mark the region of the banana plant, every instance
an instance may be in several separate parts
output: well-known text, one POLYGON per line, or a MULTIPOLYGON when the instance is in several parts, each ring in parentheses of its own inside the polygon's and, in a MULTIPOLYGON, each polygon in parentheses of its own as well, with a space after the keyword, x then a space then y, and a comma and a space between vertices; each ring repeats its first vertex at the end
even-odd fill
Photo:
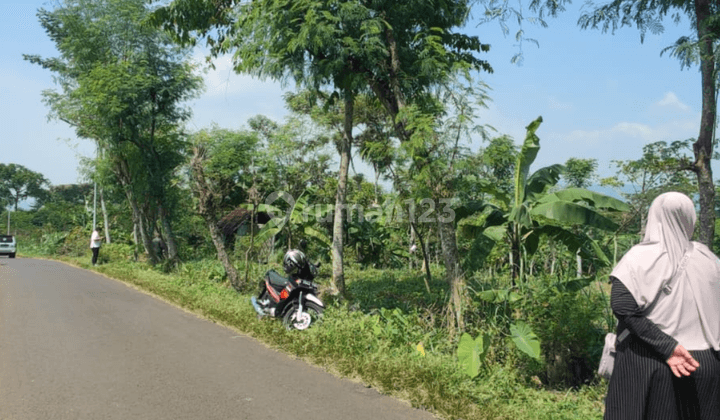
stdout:
POLYGON ((265 204, 260 204, 256 210, 260 212, 266 212, 272 215, 271 219, 256 233, 255 240, 259 243, 269 240, 284 231, 288 241, 288 247, 292 247, 293 237, 298 234, 316 240, 326 248, 329 249, 331 242, 330 238, 318 228, 319 219, 325 216, 333 207, 332 205, 312 206, 308 203, 309 191, 305 190, 296 200, 289 194, 284 192, 274 193, 274 196, 267 199, 265 204), (287 207, 275 205, 279 198, 286 203, 287 207))
POLYGON ((555 191, 550 191, 557 184, 564 169, 563 165, 557 164, 541 168, 530 175, 529 170, 536 158, 540 149, 540 140, 536 132, 542 122, 541 116, 526 127, 527 134, 517 159, 514 180, 514 193, 510 195, 498 190, 491 185, 484 185, 483 190, 501 204, 477 203, 465 210, 467 215, 475 211, 482 211, 486 213, 480 225, 467 224, 461 229, 466 233, 481 233, 495 241, 506 239, 510 241, 513 284, 517 281, 521 286, 525 280, 525 259, 536 251, 541 235, 549 236, 565 244, 572 252, 579 251, 585 257, 594 257, 605 264, 610 262, 596 242, 580 231, 570 229, 575 226, 586 226, 608 231, 612 231, 618 228, 617 224, 604 214, 608 212, 622 212, 630 209, 627 204, 617 199, 585 189, 571 188, 555 191))

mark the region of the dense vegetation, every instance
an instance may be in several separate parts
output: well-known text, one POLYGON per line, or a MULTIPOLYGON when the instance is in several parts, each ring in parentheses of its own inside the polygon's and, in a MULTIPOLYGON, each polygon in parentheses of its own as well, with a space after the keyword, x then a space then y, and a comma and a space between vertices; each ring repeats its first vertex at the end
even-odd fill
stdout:
MULTIPOLYGON (((528 122, 525 139, 493 134, 475 122, 475 112, 487 102, 487 87, 475 79, 478 73, 492 68, 481 56, 489 46, 458 31, 466 22, 471 2, 408 2, 312 1, 308 0, 252 2, 181 0, 151 11, 143 0, 70 0, 53 10, 39 10, 40 22, 58 48, 59 58, 25 57, 55 74, 58 87, 43 94, 52 116, 73 126, 79 136, 96 142, 99 155, 82 163, 86 184, 53 186, 41 175, 14 164, 0 164, 0 200, 6 209, 0 217, 18 238, 20 255, 58 258, 89 269, 88 242, 93 225, 104 224, 106 240, 97 269, 342 374, 353 377, 451 419, 554 419, 601 418, 606 383, 595 375, 605 333, 614 325, 607 298, 606 276, 616 260, 640 238, 648 203, 662 191, 677 190, 698 198, 703 211, 715 194, 704 165, 704 150, 686 141, 649 143, 637 159, 617 162, 617 176, 597 180, 595 160, 580 157, 531 171, 536 156, 543 152, 537 132, 543 118, 528 122), (237 71, 295 80, 299 90, 285 97, 289 115, 283 122, 256 115, 237 131, 215 126, 189 133, 183 124, 191 113, 182 104, 199 93, 203 83, 188 59, 189 47, 205 38, 214 56, 232 52, 237 71), (265 271, 276 266, 285 251, 303 242, 310 258, 325 262, 320 279, 329 308, 321 325, 301 334, 288 332, 275 322, 257 319, 248 301, 265 271), (352 150, 375 171, 373 180, 351 172, 352 150), (481 137, 483 147, 470 150, 471 139, 481 137), (597 185, 616 190, 608 196, 594 190, 597 185)), ((534 3, 536 13, 556 13, 558 2, 534 3)), ((598 18, 587 17, 586 26, 598 26, 598 18)), ((714 232, 713 217, 700 218, 714 232)))

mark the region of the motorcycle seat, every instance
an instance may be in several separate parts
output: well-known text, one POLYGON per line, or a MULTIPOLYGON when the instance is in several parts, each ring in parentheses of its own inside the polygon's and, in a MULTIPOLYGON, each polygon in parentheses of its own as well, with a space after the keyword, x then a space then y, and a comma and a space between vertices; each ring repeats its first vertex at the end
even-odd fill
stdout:
POLYGON ((268 279, 271 285, 283 288, 288 282, 288 278, 283 276, 274 270, 270 270, 265 274, 268 279))

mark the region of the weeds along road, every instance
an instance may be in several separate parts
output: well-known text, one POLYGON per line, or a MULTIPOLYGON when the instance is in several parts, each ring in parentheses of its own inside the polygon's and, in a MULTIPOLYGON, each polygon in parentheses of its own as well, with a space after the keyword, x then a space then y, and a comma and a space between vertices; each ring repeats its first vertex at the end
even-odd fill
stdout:
POLYGON ((268 348, 231 330, 200 318, 113 280, 57 262, 29 259, 1 259, 0 264, 0 420, 48 419, 194 419, 252 419, 357 420, 434 419, 432 415, 380 394, 360 384, 336 378, 323 371, 268 348))

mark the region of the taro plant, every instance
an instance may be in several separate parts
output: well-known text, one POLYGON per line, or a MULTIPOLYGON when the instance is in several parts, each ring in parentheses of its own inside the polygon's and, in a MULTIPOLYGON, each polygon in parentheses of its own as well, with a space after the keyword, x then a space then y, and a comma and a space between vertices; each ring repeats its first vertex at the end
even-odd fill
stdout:
POLYGON ((464 333, 460 339, 457 351, 458 355, 458 360, 461 371, 473 378, 479 375, 481 366, 486 356, 489 349, 491 338, 488 334, 479 335, 475 340, 470 334, 464 333))
MULTIPOLYGON (((479 335, 474 339, 469 333, 464 333, 461 337, 457 349, 458 361, 461 371, 473 378, 479 375, 481 367, 484 361, 490 347, 492 337, 486 333, 479 335)), ((541 353, 541 345, 540 341, 536 335, 526 323, 519 321, 509 326, 511 341, 517 349, 534 359, 540 359, 541 353)))

